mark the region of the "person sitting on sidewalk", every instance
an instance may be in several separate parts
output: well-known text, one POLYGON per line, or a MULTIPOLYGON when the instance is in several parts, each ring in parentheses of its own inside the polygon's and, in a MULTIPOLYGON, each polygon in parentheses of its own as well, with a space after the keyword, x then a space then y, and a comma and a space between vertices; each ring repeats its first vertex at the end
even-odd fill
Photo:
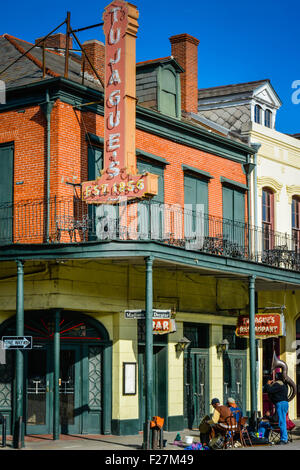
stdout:
POLYGON ((288 437, 286 420, 286 416, 288 412, 288 386, 284 383, 282 374, 277 372, 276 376, 276 380, 274 381, 270 379, 264 387, 263 391, 268 394, 270 400, 275 406, 276 411, 278 415, 278 423, 280 430, 280 440, 279 445, 288 444, 288 437))
POLYGON ((234 399, 235 398, 229 397, 227 401, 228 406, 231 411, 232 415, 235 417, 237 424, 242 416, 242 411, 240 407, 239 408, 234 399))
MULTIPOLYGON (((214 434, 220 433, 224 436, 229 428, 227 420, 232 414, 232 413, 229 407, 221 404, 218 398, 212 398, 211 405, 213 406, 214 410, 211 420, 207 420, 206 423, 209 424, 214 432, 210 433, 213 435, 214 434)), ((236 420, 230 424, 233 430, 237 428, 236 420)))
POLYGON ((258 426, 257 432, 263 437, 264 437, 268 438, 273 425, 278 423, 278 415, 276 411, 272 416, 269 409, 261 419, 258 426))

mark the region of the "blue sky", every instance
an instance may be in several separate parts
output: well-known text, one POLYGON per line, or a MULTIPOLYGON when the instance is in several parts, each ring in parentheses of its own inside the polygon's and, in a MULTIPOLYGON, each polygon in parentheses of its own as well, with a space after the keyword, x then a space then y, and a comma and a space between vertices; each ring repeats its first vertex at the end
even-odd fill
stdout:
MULTIPOLYGON (((292 103, 292 96, 295 91, 292 87, 293 82, 300 79, 300 43, 299 34, 300 2, 295 0, 254 0, 250 1, 220 0, 185 2, 177 0, 132 0, 140 12, 137 46, 137 61, 170 55, 171 49, 168 37, 176 34, 189 33, 199 39, 199 88, 244 82, 269 78, 283 104, 277 115, 277 130, 286 133, 300 133, 300 104, 292 103)), ((74 29, 101 22, 104 7, 110 2, 90 0, 53 0, 49 3, 36 0, 19 1, 1 3, 0 34, 8 33, 26 40, 31 41, 48 33, 65 19, 67 10, 71 12, 71 24, 74 29)), ((78 34, 80 41, 95 38, 104 40, 102 28, 96 28, 78 34)))

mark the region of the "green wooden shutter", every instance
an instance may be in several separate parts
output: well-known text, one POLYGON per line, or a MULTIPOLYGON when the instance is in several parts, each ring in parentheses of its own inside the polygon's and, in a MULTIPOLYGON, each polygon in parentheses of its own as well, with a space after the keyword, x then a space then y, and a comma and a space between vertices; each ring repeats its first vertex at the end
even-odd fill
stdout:
POLYGON ((208 230, 207 217, 204 216, 208 213, 208 181, 188 175, 184 175, 184 191, 185 217, 184 221, 185 227, 185 235, 187 238, 192 237, 196 234, 197 236, 208 235, 208 230), (199 213, 200 207, 201 211, 199 213))
POLYGON ((150 237, 152 239, 160 239, 163 235, 163 229, 164 209, 163 205, 164 201, 164 168, 161 166, 141 160, 137 160, 137 168, 139 173, 146 172, 158 175, 158 191, 157 195, 153 196, 150 201, 150 205, 147 201, 139 203, 138 210, 138 227, 140 235, 140 238, 147 239, 150 237))
POLYGON ((5 243, 12 240, 13 230, 13 165, 14 167, 13 151, 14 149, 12 144, 8 144, 10 145, 0 146, 0 242, 5 243))
POLYGON ((234 220, 240 222, 244 223, 245 221, 245 194, 239 191, 234 191, 234 220))
POLYGON ((232 187, 223 186, 223 237, 231 242, 238 243, 241 247, 244 243, 244 233, 245 211, 245 196, 243 192, 236 189, 232 187))
MULTIPOLYGON (((103 234, 105 229, 104 214, 104 209, 103 205, 95 206, 89 203, 88 208, 89 219, 91 222, 91 226, 92 230, 89 233, 89 240, 93 240, 97 234, 97 238, 104 239, 103 234)), ((89 146, 88 149, 88 181, 92 181, 101 176, 101 171, 103 168, 103 149, 99 147, 89 146)))
POLYGON ((167 69, 161 71, 161 85, 160 108, 160 112, 176 117, 176 75, 171 71, 167 69))
POLYGON ((89 181, 94 180, 100 176, 101 175, 101 171, 103 168, 103 149, 96 147, 92 146, 88 146, 88 179, 89 181))
POLYGON ((245 196, 243 192, 235 190, 234 193, 234 202, 233 200, 234 208, 234 220, 235 224, 234 231, 234 242, 238 244, 241 247, 243 247, 245 243, 245 196))
POLYGON ((141 160, 137 160, 137 168, 139 173, 146 172, 147 172, 158 175, 159 176, 158 181, 158 194, 152 197, 151 201, 163 203, 164 201, 164 169, 162 166, 156 165, 150 162, 148 162, 141 160))

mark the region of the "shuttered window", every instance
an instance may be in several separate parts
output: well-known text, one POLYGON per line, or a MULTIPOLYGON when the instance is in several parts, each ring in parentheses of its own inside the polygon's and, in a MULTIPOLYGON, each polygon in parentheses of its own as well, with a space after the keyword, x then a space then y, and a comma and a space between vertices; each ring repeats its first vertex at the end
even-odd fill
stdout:
POLYGON ((100 176, 101 175, 101 171, 103 168, 103 150, 101 147, 89 146, 88 149, 88 181, 94 180, 100 176))
MULTIPOLYGON (((105 209, 104 205, 100 205, 96 206, 92 204, 88 204, 88 213, 90 224, 91 229, 88 233, 89 240, 94 240, 97 232, 97 239, 105 239, 107 231, 108 223, 105 215, 107 211, 105 209)), ((101 176, 101 171, 103 168, 103 149, 104 148, 90 145, 88 148, 88 181, 92 181, 101 176)))
POLYGON ((13 229, 13 178, 14 156, 14 149, 13 144, 8 144, 4 145, 0 145, 0 243, 5 243, 12 241, 13 229))
POLYGON ((137 159, 137 167, 139 174, 147 172, 158 175, 158 191, 157 195, 153 196, 149 202, 148 201, 142 202, 138 204, 138 228, 141 239, 161 239, 163 236, 164 204, 164 167, 145 160, 137 159))
POLYGON ((208 211, 208 180, 204 178, 196 177, 186 174, 184 176, 184 215, 185 237, 188 238, 199 237, 204 235, 208 235, 208 221, 207 217, 208 211))
POLYGON ((266 250, 273 249, 274 247, 274 195, 273 191, 269 188, 263 188, 262 193, 262 220, 263 242, 263 249, 266 250))
POLYGON ((245 240, 245 196, 244 191, 238 189, 234 187, 223 185, 223 238, 231 242, 238 243, 239 246, 244 246, 245 240))

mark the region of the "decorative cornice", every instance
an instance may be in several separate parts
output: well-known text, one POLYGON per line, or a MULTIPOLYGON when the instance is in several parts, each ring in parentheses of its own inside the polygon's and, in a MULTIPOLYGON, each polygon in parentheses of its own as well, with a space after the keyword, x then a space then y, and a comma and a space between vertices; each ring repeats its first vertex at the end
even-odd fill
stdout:
POLYGON ((291 204, 292 204, 292 200, 293 196, 299 196, 300 198, 300 186, 298 185, 292 185, 290 186, 286 186, 286 190, 288 197, 288 203, 291 204))
POLYGON ((278 202, 280 198, 280 193, 283 186, 284 185, 273 178, 267 176, 265 177, 258 177, 257 179, 258 191, 258 195, 262 197, 262 190, 264 187, 268 187, 272 189, 276 195, 276 201, 278 202))

